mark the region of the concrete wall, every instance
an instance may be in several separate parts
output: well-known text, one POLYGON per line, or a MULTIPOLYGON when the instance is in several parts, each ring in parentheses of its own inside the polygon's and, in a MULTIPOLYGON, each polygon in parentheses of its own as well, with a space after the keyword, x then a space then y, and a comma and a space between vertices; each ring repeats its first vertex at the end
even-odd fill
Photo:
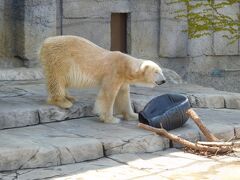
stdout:
MULTIPOLYGON (((187 22, 182 20, 176 20, 173 13, 175 10, 187 8, 182 4, 176 4, 170 6, 166 3, 172 0, 20 0, 0 0, 0 67, 15 66, 19 66, 23 64, 29 67, 37 66, 39 62, 37 54, 39 48, 43 40, 47 37, 62 34, 69 34, 82 36, 107 49, 111 48, 111 13, 128 13, 127 32, 127 47, 128 53, 136 57, 150 59, 159 62, 165 67, 170 68, 178 72, 187 81, 204 85, 217 87, 216 88, 240 92, 240 90, 234 82, 240 82, 234 77, 240 73, 239 42, 229 45, 222 37, 223 33, 215 33, 210 36, 192 40, 189 40, 187 34, 182 31, 187 28, 187 22), (20 60, 11 60, 17 56, 20 60)), ((234 18, 240 10, 238 5, 232 7, 224 8, 220 12, 230 15, 234 18)))
POLYGON ((2 67, 21 66, 23 63, 15 58, 16 53, 16 49, 15 42, 16 42, 15 33, 16 28, 15 27, 15 19, 16 15, 15 6, 15 0, 1 0, 0 3, 0 67, 2 67))
POLYGON ((11 11, 13 1, 9 0, 10 1, 2 0, 0 2, 0 56, 13 56, 15 51, 14 46, 14 38, 12 38, 14 33, 14 24, 13 19, 14 21, 14 16, 13 11, 11 11))
MULTIPOLYGON (((181 33, 182 29, 186 29, 187 25, 186 22, 176 21, 172 16, 171 12, 177 9, 184 9, 181 4, 169 7, 165 4, 166 0, 161 0, 161 8, 160 45, 160 53, 159 62, 165 67, 173 69, 183 77, 186 81, 206 86, 210 86, 222 90, 233 91, 240 92, 240 79, 238 78, 240 75, 240 62, 239 41, 229 45, 227 41, 221 36, 226 33, 222 32, 214 33, 210 36, 203 37, 196 39, 188 39, 187 34, 181 33)), ((235 5, 221 9, 220 12, 224 14, 229 15, 236 20, 236 14, 240 12, 239 4, 235 4, 235 5)))
POLYGON ((56 35, 56 16, 57 10, 56 5, 57 5, 55 0, 24 0, 24 13, 20 14, 23 16, 18 24, 20 24, 20 28, 21 30, 16 32, 16 36, 18 37, 18 56, 25 60, 25 65, 29 67, 37 66, 38 62, 38 56, 37 56, 40 45, 45 38, 56 35))
POLYGON ((182 32, 187 28, 187 22, 185 21, 176 20, 174 12, 179 9, 185 9, 185 8, 184 4, 175 4, 169 5, 167 4, 168 0, 161 0, 160 17, 160 31, 159 40, 160 44, 159 49, 159 56, 162 57, 186 57, 187 55, 187 49, 188 45, 187 42, 188 38, 186 33, 182 32))
POLYGON ((46 37, 56 35, 56 0, 47 1, 49 0, 1 0, 0 3, 0 66, 5 67, 12 62, 12 66, 17 66, 25 64, 25 66, 32 67, 38 64, 37 52, 41 43, 46 37), (16 56, 19 59, 17 64, 16 56))
POLYGON ((147 58, 158 57, 158 43, 159 29, 159 0, 148 0, 148 3, 144 0, 106 0, 102 1, 90 0, 63 0, 63 34, 72 34, 82 36, 107 49, 110 49, 111 45, 111 31, 110 27, 111 19, 111 13, 128 13, 128 24, 127 22, 128 30, 128 52, 137 57, 143 57, 147 58))

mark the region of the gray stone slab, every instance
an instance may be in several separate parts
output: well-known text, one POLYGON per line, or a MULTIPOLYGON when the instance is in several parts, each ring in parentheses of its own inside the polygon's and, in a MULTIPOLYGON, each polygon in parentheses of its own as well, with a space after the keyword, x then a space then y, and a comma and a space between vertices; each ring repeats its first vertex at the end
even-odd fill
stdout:
POLYGON ((108 49, 110 50, 111 44, 111 33, 110 18, 111 20, 110 13, 108 17, 100 18, 90 18, 70 19, 63 19, 63 35, 68 35, 68 34, 80 36, 85 38, 93 42, 99 46, 103 48, 108 49), (98 30, 96 31, 92 31, 93 29, 98 30))
POLYGON ((57 166, 55 165, 69 164, 89 160, 95 159, 99 158, 103 156, 103 151, 101 142, 93 138, 80 137, 69 133, 65 133, 46 126, 39 125, 34 127, 29 127, 7 130, 2 130, 0 133, 1 137, 0 142, 1 149, 0 150, 0 171, 31 168, 57 166))
POLYGON ((198 161, 199 163, 204 161, 208 161, 207 157, 203 157, 192 154, 184 153, 183 151, 173 148, 171 148, 164 151, 160 151, 152 153, 148 153, 148 154, 144 153, 130 154, 129 153, 123 154, 118 154, 109 156, 109 159, 110 158, 118 162, 120 162, 126 164, 131 167, 139 169, 147 170, 150 173, 157 173, 162 174, 162 172, 169 170, 178 169, 184 166, 187 166, 195 161, 198 161))
POLYGON ((17 41, 16 45, 17 55, 21 57, 21 58, 25 60, 25 65, 29 67, 34 67, 39 64, 38 57, 38 51, 41 44, 45 38, 56 35, 56 13, 57 15, 56 0, 52 1, 40 0, 39 1, 25 0, 21 5, 24 9, 20 12, 17 23, 16 33, 17 41))
MULTIPOLYGON (((237 56, 228 56, 224 55, 226 56, 202 56, 192 57, 189 61, 184 64, 188 64, 187 65, 186 70, 181 70, 187 74, 184 74, 188 83, 196 83, 202 86, 208 87, 212 87, 223 91, 235 92, 239 92, 239 86, 240 80, 239 78, 240 72, 237 70, 240 69, 240 64, 239 57, 237 56)), ((186 65, 181 64, 181 66, 186 66, 186 65)), ((174 66, 170 68, 174 69, 174 66)))
POLYGON ((162 68, 162 71, 166 78, 167 83, 172 84, 184 84, 184 82, 180 75, 179 75, 174 71, 170 69, 164 68, 162 68))
MULTIPOLYGON (((209 130, 211 132, 219 139, 223 141, 229 141, 233 139, 235 139, 234 127, 232 126, 230 126, 226 124, 222 125, 224 124, 214 123, 210 124, 206 123, 206 126, 209 130)), ((205 136, 201 133, 201 140, 206 141, 206 140, 205 136)))
MULTIPOLYGON (((203 36, 203 37, 195 39, 189 39, 188 42, 188 55, 193 56, 191 57, 195 57, 203 55, 213 55, 213 43, 212 45, 213 40, 213 36, 203 36)), ((193 60, 192 58, 191 60, 193 60)))
MULTIPOLYGON (((159 96, 167 93, 180 94, 187 96, 192 107, 199 108, 224 108, 226 107, 225 100, 225 95, 228 96, 228 95, 223 92, 214 90, 210 88, 202 88, 198 86, 191 86, 191 88, 189 88, 187 84, 185 85, 178 85, 178 88, 175 88, 171 85, 164 85, 160 87, 157 89, 152 89, 147 91, 147 89, 138 87, 137 88, 133 87, 132 90, 132 99, 134 107, 137 112, 141 111, 150 100, 157 96, 159 96)), ((238 98, 238 94, 231 94, 230 92, 229 96, 231 97, 236 95, 238 98)))
MULTIPOLYGON (((165 151, 161 151, 152 153, 139 153, 131 154, 129 153, 112 155, 108 157, 88 162, 60 166, 48 168, 44 168, 23 170, 18 170, 16 178, 17 180, 48 179, 97 179, 102 180, 111 179, 115 180, 130 179, 157 179, 186 179, 186 177, 191 177, 191 179, 238 179, 240 174, 238 170, 240 168, 239 164, 240 156, 236 154, 232 154, 224 156, 218 156, 210 158, 184 152, 173 148, 165 151)), ((6 177, 6 173, 1 173, 0 176, 6 177)), ((9 176, 15 176, 15 173, 10 173, 9 176)))
MULTIPOLYGON (((226 141, 236 138, 235 135, 235 130, 237 129, 234 130, 235 127, 239 126, 240 121, 239 120, 240 112, 237 110, 221 109, 196 109, 196 111, 203 122, 210 131, 220 139, 222 139, 226 141)), ((201 132, 201 139, 205 140, 205 139, 201 132)))
POLYGON ((0 80, 3 81, 11 81, 22 80, 20 81, 27 80, 36 80, 43 79, 44 77, 41 69, 39 68, 10 68, 6 69, 1 69, 0 72, 0 80))
POLYGON ((74 106, 69 109, 62 109, 54 106, 50 106, 44 107, 38 109, 38 112, 40 123, 45 123, 50 122, 61 121, 66 120, 79 118, 84 117, 94 116, 93 111, 93 102, 89 103, 90 102, 78 102, 74 104, 74 106))
POLYGON ((5 180, 12 180, 16 179, 17 175, 18 174, 10 172, 6 172, 4 173, 0 173, 0 179, 5 180))
MULTIPOLYGON (((128 24, 129 24, 128 31, 128 53, 129 53, 134 56, 139 58, 155 60, 158 56, 158 46, 159 42, 157 37, 159 36, 159 12, 155 10, 159 6, 157 2, 155 1, 150 0, 149 3, 150 5, 145 9, 141 11, 138 8, 138 4, 141 7, 141 3, 136 2, 136 3, 132 2, 133 6, 137 9, 131 12, 128 24), (148 11, 149 10, 147 9, 151 7, 152 2, 156 2, 156 7, 155 7, 148 11)), ((142 4, 146 4, 147 3, 142 3, 142 4)))
POLYGON ((222 126, 227 125, 233 126, 238 124, 240 123, 239 119, 240 115, 240 111, 239 110, 225 109, 207 109, 197 108, 195 109, 202 121, 205 123, 213 124, 218 123, 222 125, 222 126))
MULTIPOLYGON (((189 56, 194 57, 204 55, 213 55, 213 34, 209 31, 205 31, 205 33, 209 33, 211 34, 207 36, 203 36, 199 38, 189 39, 188 42, 188 55, 191 55, 189 56)), ((197 13, 201 13, 204 9, 206 7, 199 7, 193 10, 192 11, 192 12, 197 13)), ((200 2, 199 1, 199 0, 197 1, 193 1, 189 2, 191 5, 195 5, 200 2)), ((200 0, 200 1, 204 2, 206 0, 200 0)))
POLYGON ((12 57, 15 55, 14 42, 15 44, 14 30, 15 32, 14 23, 14 15, 16 8, 12 5, 14 1, 10 0, 8 1, 1 1, 0 4, 0 57, 12 57))
POLYGON ((236 95, 226 95, 224 96, 226 107, 226 108, 231 109, 240 109, 240 97, 236 95))
POLYGON ((105 153, 107 155, 120 153, 133 152, 131 153, 138 152, 151 152, 161 150, 165 148, 169 147, 169 141, 159 136, 157 136, 151 133, 138 128, 137 125, 137 121, 123 122, 119 124, 105 124, 101 122, 95 117, 91 118, 85 118, 77 120, 73 120, 62 122, 50 124, 46 124, 47 126, 69 133, 73 133, 77 135, 91 138, 95 138, 102 142, 104 147, 105 153))
MULTIPOLYGON (((214 47, 214 54, 219 55, 238 55, 239 53, 238 41, 234 42, 233 44, 229 44, 230 41, 226 38, 222 37, 224 35, 231 36, 231 34, 230 33, 225 31, 226 32, 220 31, 222 32, 218 32, 214 33, 214 39, 213 43, 214 47)), ((226 6, 223 8, 218 10, 218 12, 224 15, 226 15, 233 19, 233 20, 237 20, 238 19, 239 9, 239 5, 240 4, 236 3, 230 6, 226 6)), ((219 2, 224 2, 223 0, 219 0, 219 2)), ((238 27, 236 27, 235 28, 238 32, 238 27)))
MULTIPOLYGON (((41 81, 28 81, 12 82, 4 81, 0 83, 0 129, 11 128, 50 122, 61 121, 83 117, 95 116, 92 110, 94 105, 95 98, 97 94, 97 89, 74 89, 70 90, 70 94, 76 97, 76 101, 71 109, 62 109, 55 106, 51 106, 46 104, 47 94, 45 84, 41 81)), ((218 91, 212 88, 207 88, 195 85, 166 83, 167 84, 151 89, 152 88, 147 88, 132 86, 131 91, 132 102, 136 112, 140 112, 151 99, 157 96, 168 93, 174 93, 186 95, 188 97, 192 107, 200 108, 234 108, 239 109, 240 107, 238 101, 240 97, 239 93, 231 93, 222 91, 218 91)))
POLYGON ((112 179, 118 179, 118 180, 145 176, 149 173, 147 171, 139 169, 129 167, 129 166, 115 161, 108 158, 101 158, 101 159, 94 161, 90 162, 86 162, 70 165, 61 166, 50 168, 39 169, 35 169, 23 171, 19 171, 18 180, 24 180, 28 179, 30 180, 34 178, 39 179, 69 179, 67 178, 74 179, 97 179, 101 180, 112 179))
POLYGON ((109 16, 109 12, 129 12, 130 10, 129 0, 114 1, 110 0, 105 1, 85 0, 77 1, 79 0, 70 0, 66 1, 63 1, 63 8, 64 18, 78 18, 83 17, 81 18, 88 17, 105 17, 109 16))
POLYGON ((235 136, 237 139, 240 139, 240 125, 236 125, 234 128, 235 136))
MULTIPOLYGON (((0 111, 0 129, 11 128, 16 127, 20 127, 32 125, 39 124, 39 120, 38 113, 36 109, 26 108, 18 108, 10 109, 10 107, 12 108, 14 107, 8 106, 9 108, 8 110, 2 109, 0 111)), ((3 106, 3 103, 0 102, 0 106, 3 106)))
MULTIPOLYGON (((23 86, 18 86, 14 85, 8 87, 4 86, 0 88, 0 99, 1 97, 0 104, 1 107, 0 112, 0 129, 19 127, 49 122, 78 118, 80 117, 93 116, 92 110, 94 102, 95 92, 91 90, 87 93, 88 95, 80 98, 80 100, 76 102, 72 108, 68 110, 65 110, 54 106, 46 105, 46 94, 45 85, 41 84, 31 84, 31 81, 30 84, 23 84, 23 86)), ((78 91, 73 91, 72 95, 73 94, 78 95, 78 91)))
POLYGON ((192 107, 210 108, 225 108, 225 101, 224 97, 220 94, 204 94, 206 93, 199 94, 195 93, 197 94, 188 95, 188 97, 192 107))
POLYGON ((178 10, 182 10, 186 9, 185 5, 182 3, 177 3, 169 5, 167 1, 163 0, 161 0, 160 11, 160 18, 161 18, 160 22, 159 49, 159 55, 162 57, 183 57, 187 56, 187 45, 188 39, 187 34, 182 31, 187 29, 187 21, 180 20, 176 20, 175 17, 176 14, 174 12, 178 10))

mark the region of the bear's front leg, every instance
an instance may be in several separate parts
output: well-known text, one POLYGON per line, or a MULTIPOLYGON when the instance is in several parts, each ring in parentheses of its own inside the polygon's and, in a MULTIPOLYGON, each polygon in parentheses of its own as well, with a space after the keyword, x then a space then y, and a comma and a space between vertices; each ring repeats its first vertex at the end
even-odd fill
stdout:
POLYGON ((128 84, 123 84, 120 89, 117 95, 114 105, 114 109, 117 114, 122 114, 124 119, 127 120, 138 120, 138 114, 134 112, 131 105, 130 96, 130 89, 128 84))
POLYGON ((100 120, 106 123, 119 123, 120 121, 121 120, 113 116, 113 105, 117 94, 119 90, 120 86, 118 83, 111 83, 111 81, 106 82, 108 83, 103 83, 96 100, 94 110, 99 116, 100 120))

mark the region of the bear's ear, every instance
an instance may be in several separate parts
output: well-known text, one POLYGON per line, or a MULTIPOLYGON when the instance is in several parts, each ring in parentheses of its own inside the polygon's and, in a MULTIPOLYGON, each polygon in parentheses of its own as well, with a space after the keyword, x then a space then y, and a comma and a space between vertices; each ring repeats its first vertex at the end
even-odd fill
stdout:
POLYGON ((150 67, 148 63, 147 62, 143 62, 140 67, 140 71, 143 72, 144 72, 150 67))

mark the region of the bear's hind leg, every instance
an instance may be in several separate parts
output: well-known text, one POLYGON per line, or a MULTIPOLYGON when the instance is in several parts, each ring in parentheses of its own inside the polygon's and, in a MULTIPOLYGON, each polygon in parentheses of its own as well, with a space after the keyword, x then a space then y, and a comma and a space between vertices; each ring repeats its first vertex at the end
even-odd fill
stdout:
POLYGON ((119 113, 117 114, 122 114, 124 119, 127 120, 138 120, 138 114, 134 112, 131 105, 130 96, 130 89, 128 84, 123 84, 125 85, 122 85, 117 95, 114 105, 115 112, 119 113))
POLYGON ((48 78, 48 91, 49 95, 48 100, 48 104, 53 105, 55 105, 61 108, 69 108, 73 105, 71 101, 66 97, 65 86, 64 81, 60 81, 60 79, 58 78, 48 78))

